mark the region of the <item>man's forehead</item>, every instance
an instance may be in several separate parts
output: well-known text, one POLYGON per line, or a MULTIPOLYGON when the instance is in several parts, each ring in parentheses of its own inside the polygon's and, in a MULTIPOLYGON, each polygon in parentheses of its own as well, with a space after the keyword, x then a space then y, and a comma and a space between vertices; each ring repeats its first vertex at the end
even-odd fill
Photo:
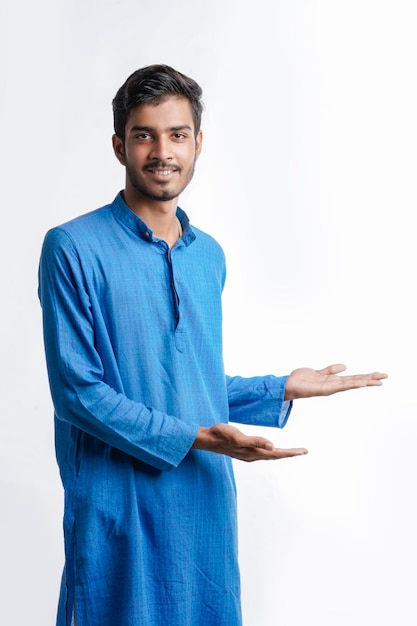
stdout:
POLYGON ((166 96, 163 100, 153 103, 142 103, 132 109, 128 118, 126 126, 129 129, 135 126, 145 126, 151 128, 167 128, 188 127, 193 131, 194 123, 191 104, 188 99, 181 96, 166 96))

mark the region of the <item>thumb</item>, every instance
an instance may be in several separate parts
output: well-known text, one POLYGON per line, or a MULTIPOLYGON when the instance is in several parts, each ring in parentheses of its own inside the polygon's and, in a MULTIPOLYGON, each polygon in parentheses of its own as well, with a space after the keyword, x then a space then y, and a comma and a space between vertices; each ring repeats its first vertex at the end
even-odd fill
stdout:
POLYGON ((253 443, 254 447, 270 451, 274 450, 275 448, 274 444, 271 441, 261 437, 255 437, 253 443))

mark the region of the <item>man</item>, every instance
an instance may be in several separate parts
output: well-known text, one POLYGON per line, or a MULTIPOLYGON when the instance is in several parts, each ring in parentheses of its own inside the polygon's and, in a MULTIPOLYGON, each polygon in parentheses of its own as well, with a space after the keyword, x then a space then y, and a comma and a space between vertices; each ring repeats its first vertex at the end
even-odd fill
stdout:
POLYGON ((221 297, 225 276, 224 252, 213 238, 191 225, 186 214, 178 206, 178 198, 191 179, 202 146, 201 117, 201 90, 196 82, 166 65, 144 67, 130 76, 114 97, 114 153, 126 171, 125 187, 110 204, 47 232, 40 261, 39 293, 43 311, 46 358, 55 413, 56 453, 65 492, 65 563, 56 625, 62 626, 240 626, 241 618, 236 526, 236 505, 232 458, 250 461, 305 455, 305 448, 277 449, 264 437, 247 436, 228 422, 284 427, 295 398, 324 395, 358 387, 380 385, 385 373, 339 377, 345 366, 333 365, 319 371, 303 367, 284 377, 226 377, 222 359, 221 297))

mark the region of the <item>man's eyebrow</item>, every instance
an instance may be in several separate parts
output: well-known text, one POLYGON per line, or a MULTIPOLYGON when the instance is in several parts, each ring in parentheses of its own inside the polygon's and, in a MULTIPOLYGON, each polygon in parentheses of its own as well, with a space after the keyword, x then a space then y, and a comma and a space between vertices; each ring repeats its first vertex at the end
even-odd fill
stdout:
POLYGON ((129 132, 131 133, 141 131, 152 132, 154 129, 152 127, 136 125, 132 127, 129 132))
MULTIPOLYGON (((129 133, 142 132, 154 132, 155 130, 153 127, 136 125, 129 130, 129 133)), ((179 125, 168 128, 167 130, 172 132, 184 130, 188 130, 192 132, 193 129, 189 125, 185 124, 181 124, 183 125, 179 125)))
POLYGON ((184 125, 175 126, 170 129, 170 130, 174 131, 187 130, 192 131, 193 129, 188 125, 184 124, 184 125))

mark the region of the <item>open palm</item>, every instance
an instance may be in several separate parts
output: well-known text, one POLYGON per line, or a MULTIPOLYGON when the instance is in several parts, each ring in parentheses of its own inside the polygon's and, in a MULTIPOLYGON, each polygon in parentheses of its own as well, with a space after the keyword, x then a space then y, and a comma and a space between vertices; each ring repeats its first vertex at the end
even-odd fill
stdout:
POLYGON ((350 375, 340 376, 339 374, 346 370, 346 366, 342 364, 332 364, 320 370, 315 370, 311 368, 299 368, 293 371, 288 378, 286 385, 285 396, 285 400, 294 400, 300 398, 304 398, 318 396, 327 396, 341 391, 370 386, 380 386, 383 379, 387 378, 387 374, 376 372, 365 374, 350 375))

